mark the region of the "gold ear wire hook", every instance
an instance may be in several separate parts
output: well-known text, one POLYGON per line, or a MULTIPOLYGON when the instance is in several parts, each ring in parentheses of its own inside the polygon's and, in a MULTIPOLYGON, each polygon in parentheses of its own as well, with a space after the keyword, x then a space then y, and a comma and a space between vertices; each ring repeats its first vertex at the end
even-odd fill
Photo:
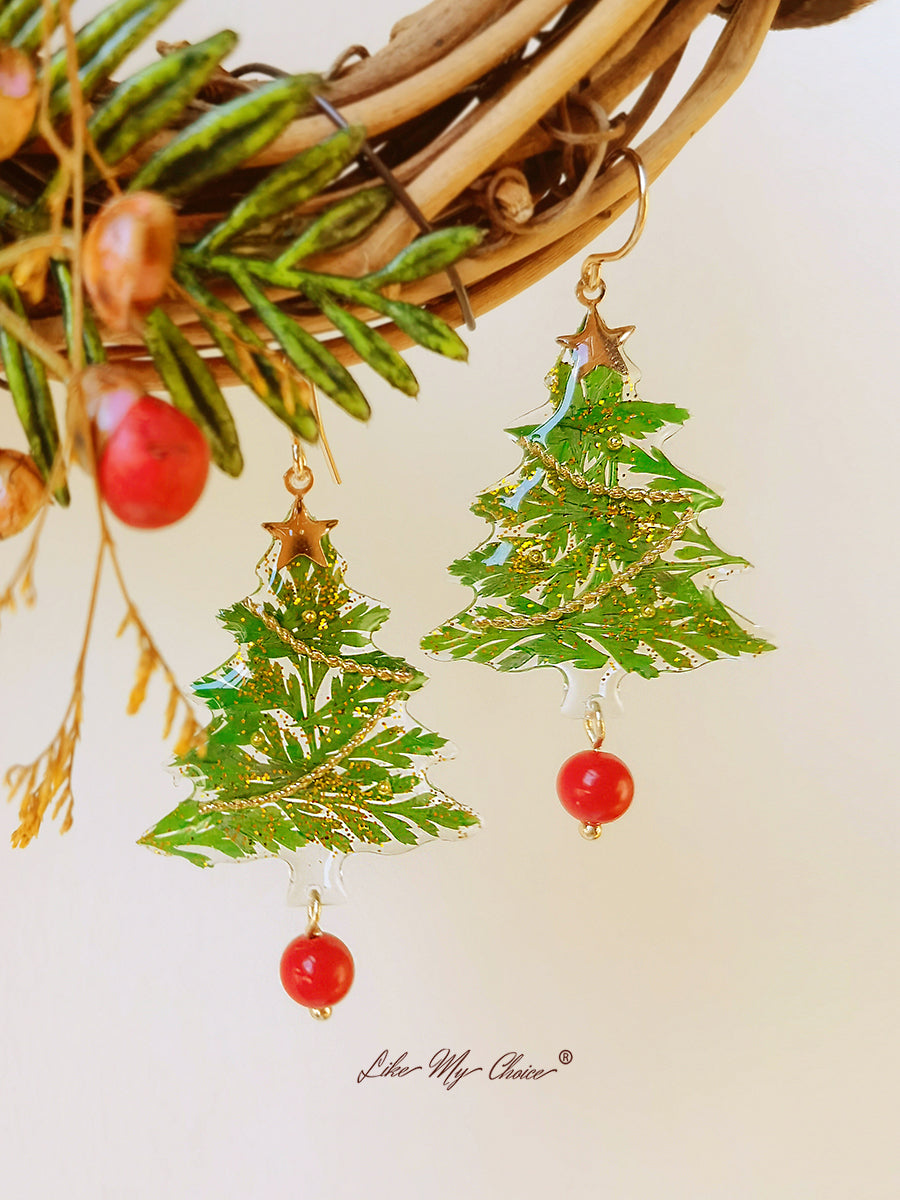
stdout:
POLYGON ((604 170, 621 159, 627 159, 634 168, 638 185, 637 211, 633 227, 626 241, 617 249, 607 252, 591 254, 583 261, 580 278, 576 288, 576 294, 581 303, 589 306, 598 302, 605 292, 605 285, 601 279, 600 270, 603 263, 621 259, 633 249, 642 234, 646 222, 648 191, 648 182, 646 170, 637 152, 630 148, 622 148, 613 152, 604 164, 604 170), (589 297, 588 292, 596 294, 589 297))

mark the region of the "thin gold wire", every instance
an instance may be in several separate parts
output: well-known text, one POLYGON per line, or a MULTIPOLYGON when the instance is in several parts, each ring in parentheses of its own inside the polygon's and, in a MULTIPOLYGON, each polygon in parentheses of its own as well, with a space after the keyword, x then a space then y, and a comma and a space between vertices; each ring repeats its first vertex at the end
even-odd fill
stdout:
POLYGON ((247 598, 242 603, 288 646, 302 656, 336 670, 382 680, 404 684, 412 681, 415 677, 415 672, 410 670, 398 670, 361 663, 354 659, 338 655, 329 655, 312 647, 296 638, 251 598, 247 598))
POLYGON ((681 535, 697 514, 690 507, 668 534, 631 565, 600 586, 562 605, 533 614, 490 618, 484 617, 472 617, 472 624, 478 628, 511 629, 526 629, 547 622, 553 622, 567 616, 585 611, 612 591, 622 587, 648 566, 658 559, 681 535))
POLYGON ((309 787, 324 775, 328 774, 350 753, 365 741, 368 736, 404 693, 392 692, 381 704, 364 727, 345 743, 339 752, 330 756, 302 778, 283 787, 256 796, 230 801, 211 800, 198 806, 198 810, 202 815, 211 812, 237 812, 290 798, 309 787))
MULTIPOLYGON (((689 506, 677 523, 661 541, 652 546, 635 562, 596 588, 562 605, 532 614, 492 617, 474 616, 471 623, 478 629, 525 629, 587 610, 612 591, 622 587, 661 556, 679 538, 696 516, 694 508, 689 506)), ((625 499, 650 503, 685 502, 691 499, 690 494, 685 492, 667 492, 654 489, 628 489, 590 483, 585 477, 555 461, 547 451, 522 437, 516 441, 528 453, 539 460, 545 467, 592 494, 606 496, 612 499, 625 499)))
POLYGON ((584 476, 559 462, 542 446, 523 437, 518 437, 515 442, 527 454, 537 459, 544 467, 591 494, 605 496, 615 500, 625 500, 655 504, 668 502, 683 503, 692 500, 691 494, 683 491, 667 491, 656 489, 623 488, 619 486, 609 486, 592 483, 584 476))
MULTIPOLYGON (((308 939, 317 936, 321 931, 319 923, 321 912, 321 899, 318 889, 310 888, 307 909, 307 926, 304 934, 308 939)), ((327 1020, 332 1014, 332 1008, 328 1006, 309 1008, 310 1015, 317 1020, 327 1020)))
MULTIPOLYGON (((231 801, 212 800, 198 806, 200 814, 217 811, 235 812, 288 798, 305 789, 329 772, 353 750, 359 746, 404 694, 400 689, 390 693, 372 716, 368 723, 341 748, 340 752, 331 756, 299 780, 280 788, 257 796, 231 801)), ((295 652, 335 670, 407 685, 415 678, 415 672, 376 667, 337 655, 328 655, 311 647, 297 639, 251 599, 247 598, 243 603, 266 627, 295 652)))

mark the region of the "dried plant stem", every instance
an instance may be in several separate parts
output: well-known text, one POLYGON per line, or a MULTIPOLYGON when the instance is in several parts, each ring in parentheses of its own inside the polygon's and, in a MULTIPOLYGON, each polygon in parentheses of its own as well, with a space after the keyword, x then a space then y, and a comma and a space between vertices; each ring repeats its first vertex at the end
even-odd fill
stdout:
POLYGON ((17 593, 26 605, 31 608, 36 598, 33 579, 33 573, 41 537, 50 508, 49 501, 44 503, 35 520, 35 524, 31 531, 27 549, 0 596, 0 613, 15 610, 17 593))
MULTIPOLYGON (((634 176, 626 165, 602 173, 578 205, 567 205, 549 220, 534 223, 522 232, 459 264, 459 272, 477 314, 485 313, 525 289, 590 243, 635 200, 634 176)), ((777 0, 744 0, 726 24, 696 81, 663 124, 637 148, 651 178, 657 178, 679 151, 740 85, 753 63, 776 12, 777 0)), ((479 139, 467 145, 468 134, 455 141, 444 155, 411 186, 417 201, 428 214, 447 197, 448 182, 471 177, 474 169, 467 159, 469 150, 476 153, 484 138, 484 155, 491 138, 473 128, 479 139), (433 172, 436 190, 425 193, 433 172)), ((406 215, 397 213, 382 222, 376 238, 371 237, 352 253, 329 259, 328 268, 351 273, 355 264, 367 270, 390 257, 395 247, 404 244, 406 215)), ((438 277, 403 288, 402 299, 423 305, 453 324, 461 323, 457 307, 438 277)), ((676 9, 663 27, 663 50, 667 54, 709 7, 708 0, 699 0, 687 10, 676 9)), ((328 341, 328 348, 342 363, 351 364, 359 360, 355 351, 337 336, 328 341)), ((205 361, 220 383, 227 385, 237 382, 227 363, 214 357, 205 361)), ((396 349, 410 345, 410 338, 389 324, 377 328, 396 349)), ((145 383, 152 386, 158 381, 151 363, 135 361, 134 368, 145 383)), ((329 326, 321 316, 301 314, 300 320, 312 332, 324 332, 329 326)), ((625 59, 626 71, 612 79, 615 91, 634 85, 634 77, 625 59)), ((187 325, 184 332, 198 344, 207 344, 203 329, 187 325)), ((495 103, 486 117, 493 127, 495 112, 504 102, 495 103)), ((282 304, 291 294, 273 289, 272 294, 282 304)))
POLYGON ((64 232, 37 235, 18 241, 0 250, 0 273, 6 273, 24 258, 36 252, 45 252, 49 254, 64 252, 69 254, 72 249, 72 237, 64 232))
POLYGON ((458 46, 467 43, 473 33, 484 29, 510 8, 509 0, 434 0, 434 2, 402 19, 392 30, 390 41, 380 50, 354 66, 352 71, 333 80, 329 92, 332 102, 340 106, 396 84, 427 68, 458 46))
MULTIPOLYGON (((690 36, 714 6, 714 0, 683 0, 663 6, 659 0, 610 0, 582 6, 535 0, 465 6, 455 13, 453 4, 437 1, 403 22, 394 44, 342 73, 331 93, 349 119, 358 120, 400 150, 395 171, 426 216, 438 223, 464 218, 488 195, 497 172, 513 166, 528 183, 537 164, 548 155, 563 164, 564 185, 542 197, 536 183, 534 215, 513 227, 499 219, 484 247, 457 268, 478 313, 485 313, 521 291, 586 246, 634 200, 634 179, 626 166, 599 172, 604 145, 630 144, 667 89, 690 36), (413 155, 403 158, 402 125, 413 118, 434 123, 434 137, 413 155), (445 100, 467 87, 474 101, 456 120, 433 115, 445 100), (611 125, 606 115, 641 87, 637 101, 611 125)), ((776 0, 744 0, 731 12, 705 66, 669 117, 637 148, 653 180, 743 81, 774 18, 776 0)), ((382 266, 417 233, 405 213, 395 209, 359 244, 324 256, 318 270, 357 276, 382 266)), ((270 286, 266 294, 312 334, 327 337, 328 349, 345 365, 359 361, 356 351, 294 291, 270 286)), ((454 325, 461 316, 442 276, 400 288, 400 299, 425 306, 454 325)), ((330 132, 321 117, 296 120, 258 161, 281 161, 330 132)), ((160 383, 142 345, 128 334, 110 341, 112 359, 128 362, 146 386, 160 383)), ((167 304, 167 311, 193 344, 207 349, 214 342, 180 296, 167 304)), ((205 360, 221 385, 239 383, 229 364, 216 354, 205 360)), ((58 345, 63 333, 57 317, 36 322, 47 342, 58 345)), ((219 283, 215 293, 238 312, 247 313, 245 298, 219 283)), ((411 340, 388 322, 376 326, 395 348, 407 347, 411 340)), ((245 323, 266 342, 267 331, 251 313, 245 323)), ((320 197, 309 209, 352 191, 352 185, 320 197)), ((373 314, 354 308, 354 315, 379 322, 373 314)))
POLYGON ((47 810, 53 805, 52 817, 56 817, 64 807, 65 813, 59 832, 65 832, 71 827, 73 800, 71 781, 75 752, 80 737, 83 711, 83 690, 85 666, 92 633, 104 561, 105 545, 102 539, 97 554, 85 626, 79 655, 75 668, 71 695, 61 724, 53 740, 31 764, 14 766, 5 774, 11 800, 21 794, 19 826, 12 835, 12 846, 23 849, 38 833, 47 810))
POLYGON ((173 749, 174 754, 185 754, 191 747, 200 748, 204 741, 203 731, 195 718, 190 701, 181 689, 171 668, 158 648, 129 593, 119 561, 114 543, 108 532, 104 515, 104 546, 109 555, 119 588, 126 605, 126 614, 118 630, 119 637, 130 627, 134 627, 138 637, 140 653, 134 682, 126 710, 129 715, 135 715, 143 705, 149 680, 156 669, 162 672, 168 688, 168 697, 162 737, 168 739, 180 707, 184 712, 177 740, 173 749))
MULTIPOLYGON (((85 667, 92 638, 103 569, 108 556, 126 607, 126 614, 118 633, 133 625, 138 635, 140 651, 137 673, 127 707, 128 714, 136 713, 142 707, 150 677, 157 668, 162 672, 169 690, 163 736, 168 739, 179 708, 184 712, 174 753, 181 753, 203 744, 203 732, 194 716, 190 701, 180 688, 173 671, 160 652, 128 590, 102 505, 98 502, 101 531, 82 641, 74 672, 70 698, 59 729, 50 744, 31 763, 13 766, 5 775, 10 800, 20 795, 19 826, 12 835, 12 846, 23 849, 37 834, 50 806, 53 817, 66 810, 59 832, 66 832, 72 825, 72 772, 82 724, 85 667)), ((37 540, 35 536, 18 573, 28 578, 36 554, 37 540)))
MULTIPOLYGON (((72 145, 67 154, 71 179, 73 252, 71 257, 72 277, 72 327, 71 366, 76 380, 84 365, 84 303, 82 286, 83 274, 84 190, 84 164, 86 129, 86 117, 83 97, 79 80, 77 49, 70 11, 71 0, 59 0, 59 16, 65 37, 67 77, 71 96, 72 126, 72 145)), ((80 387, 70 387, 69 402, 82 406, 80 387)), ((48 0, 44 0, 45 10, 53 11, 48 0)))
MULTIPOLYGON (((83 635, 73 677, 72 690, 60 727, 49 745, 29 764, 13 766, 5 775, 10 797, 20 797, 20 824, 12 836, 13 847, 25 847, 37 834, 49 808, 54 818, 65 809, 60 831, 65 832, 72 826, 72 770, 82 727, 85 667, 92 637, 105 560, 108 555, 127 610, 120 632, 129 626, 136 628, 140 650, 137 673, 128 704, 128 713, 136 713, 143 703, 151 674, 160 668, 169 687, 164 736, 168 737, 179 708, 185 710, 175 753, 203 744, 203 736, 190 704, 148 630, 126 586, 99 489, 92 438, 86 435, 83 441, 94 481, 100 536, 83 635)), ((67 75, 72 98, 71 147, 64 144, 50 124, 48 72, 44 70, 38 126, 60 163, 51 205, 51 233, 14 246, 19 263, 29 256, 32 272, 45 272, 51 252, 67 249, 72 268, 73 296, 71 362, 66 360, 14 312, 0 302, 0 323, 66 385, 69 410, 66 436, 50 475, 48 495, 55 477, 71 456, 74 431, 88 424, 79 380, 84 363, 84 318, 82 246, 84 202, 84 152, 98 158, 87 134, 85 109, 78 78, 78 64, 69 0, 59 0, 59 18, 65 37, 67 75), (71 196, 72 235, 63 234, 63 215, 71 196)), ((17 587, 28 601, 32 596, 31 576, 41 532, 48 508, 45 504, 26 553, 6 590, 0 596, 0 610, 14 606, 17 587)), ((45 28, 45 54, 52 22, 51 0, 43 0, 45 28)), ((10 252, 0 252, 0 268, 7 265, 2 255, 13 261, 10 252)))
MULTIPOLYGON (((398 22, 387 45, 371 55, 358 49, 339 58, 326 92, 348 121, 364 125, 426 217, 438 226, 479 220, 487 208, 492 228, 482 248, 458 268, 482 313, 512 297, 584 247, 632 200, 633 188, 628 171, 603 172, 604 150, 632 144, 668 89, 689 39, 716 6, 716 0, 435 0, 398 22), (510 167, 518 173, 522 217, 504 222, 494 202, 498 175, 510 167)), ((858 0, 743 0, 738 4, 717 6, 725 28, 705 67, 672 114, 638 149, 654 179, 742 82, 770 26, 826 21, 860 6, 858 0)), ((379 269, 418 233, 404 212, 396 210, 351 247, 324 254, 311 265, 318 270, 354 277, 379 269)), ((332 133, 324 115, 296 119, 249 164, 260 168, 284 162, 332 133)), ((224 215, 223 196, 239 195, 248 184, 235 174, 179 218, 179 235, 186 244, 197 240, 224 215)), ((401 299, 423 304, 457 325, 460 317, 442 276, 401 289, 401 299)), ((350 173, 296 210, 298 222, 373 183, 364 170, 350 173)), ((326 321, 292 291, 270 288, 266 294, 313 335, 334 333, 326 321)), ((109 339, 116 359, 133 362, 143 382, 158 383, 143 346, 127 334, 109 339)), ((164 307, 195 346, 212 346, 208 332, 175 296, 164 307)), ((175 136, 175 127, 148 139, 116 173, 126 175, 175 136)), ((35 322, 38 333, 54 348, 65 344, 61 323, 52 311, 35 322)), ((328 346, 344 364, 359 360, 342 336, 332 336, 328 346)), ((239 382, 229 366, 215 356, 211 361, 220 384, 239 382)), ((245 312, 245 300, 211 284, 224 301, 245 312)), ((388 325, 389 341, 400 349, 410 341, 388 325)), ((239 91, 254 86, 232 78, 239 91)))
MULTIPOLYGON (((457 268, 482 314, 516 294, 586 246, 633 200, 633 180, 627 168, 602 171, 603 147, 631 143, 666 91, 690 36, 714 6, 714 0, 683 0, 663 6, 660 0, 610 0, 582 5, 530 0, 459 5, 437 0, 404 21, 388 48, 346 69, 329 93, 351 120, 361 120, 394 150, 395 171, 428 217, 438 224, 467 218, 490 197, 497 174, 513 166, 524 183, 523 199, 534 200, 533 215, 514 225, 492 216, 493 232, 482 249, 457 268), (422 148, 403 158, 404 122, 412 118, 434 124, 434 134, 422 148), (464 87, 473 99, 467 110, 441 116, 440 105, 464 87), (534 173, 549 156, 562 180, 544 192, 534 173), (638 89, 641 94, 611 125, 607 115, 638 89)), ((705 67, 668 119, 638 149, 653 179, 743 80, 773 19, 774 0, 743 0, 729 16, 705 67)), ((323 256, 316 269, 353 276, 378 269, 417 233, 405 213, 397 209, 356 245, 323 256)), ((270 286, 266 294, 312 334, 329 337, 328 348, 343 364, 358 362, 358 355, 297 292, 270 286)), ((442 275, 400 288, 398 296, 459 324, 459 314, 442 275)), ((330 131, 321 117, 297 120, 267 149, 265 161, 280 161, 330 131)), ((154 388, 160 382, 142 344, 128 333, 109 339, 110 357, 130 364, 143 383, 154 388)), ((166 302, 167 313, 196 347, 214 347, 212 338, 181 295, 166 302)), ((39 334, 54 347, 64 343, 60 318, 51 315, 34 323, 39 334)), ((305 214, 367 185, 366 180, 337 187, 303 207, 305 214)), ((217 297, 242 314, 248 302, 232 286, 210 283, 217 297)), ((217 354, 207 361, 221 385, 240 382, 229 365, 217 354)), ((213 212, 195 214, 181 234, 189 240, 214 218, 213 212)), ((390 322, 377 327, 397 349, 411 344, 390 322)), ((265 343, 269 334, 252 314, 244 319, 265 343)), ((373 314, 354 309, 354 315, 377 321, 373 314)), ((157 145, 155 141, 142 149, 141 158, 157 145)))

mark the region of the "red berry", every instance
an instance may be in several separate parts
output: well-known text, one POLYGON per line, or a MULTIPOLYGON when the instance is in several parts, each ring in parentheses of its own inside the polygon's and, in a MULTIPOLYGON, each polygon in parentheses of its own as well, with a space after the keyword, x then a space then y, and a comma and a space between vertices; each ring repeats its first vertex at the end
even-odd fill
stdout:
POLYGON ((563 807, 573 816, 586 825, 595 826, 611 821, 621 816, 631 804, 635 785, 631 773, 619 758, 602 750, 590 749, 578 753, 568 759, 561 768, 557 780, 557 792, 563 807))
POLYGON ((289 943, 282 956, 280 967, 281 981, 288 995, 298 1003, 312 1009, 330 1008, 347 994, 354 979, 354 964, 349 949, 340 939, 328 933, 318 932, 311 936, 299 936, 289 943))
POLYGON ((126 524, 140 528, 156 528, 174 523, 189 512, 201 495, 207 478, 210 454, 206 439, 194 423, 180 411, 154 396, 144 395, 129 406, 108 438, 98 465, 98 477, 101 494, 112 511, 126 524))
MULTIPOLYGON (((126 412, 145 394, 143 386, 126 367, 105 363, 88 367, 82 374, 80 381, 85 413, 89 421, 95 456, 99 460, 111 435, 119 425, 126 412)), ((81 430, 76 428, 75 452, 85 469, 89 469, 89 460, 82 445, 81 430)))

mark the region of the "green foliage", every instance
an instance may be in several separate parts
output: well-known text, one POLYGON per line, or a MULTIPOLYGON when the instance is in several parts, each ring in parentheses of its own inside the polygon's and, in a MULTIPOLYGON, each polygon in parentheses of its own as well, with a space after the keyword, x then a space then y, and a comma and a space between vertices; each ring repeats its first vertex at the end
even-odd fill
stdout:
POLYGON ((226 264, 228 271, 253 310, 281 347, 288 359, 301 374, 325 392, 352 416, 365 420, 370 415, 370 408, 358 385, 347 369, 309 333, 279 308, 254 282, 250 274, 240 262, 226 264))
MULTIPOLYGON (((302 214, 298 211, 337 182, 357 157, 365 133, 359 126, 343 129, 271 170, 250 166, 251 160, 310 106, 320 79, 312 75, 282 77, 197 111, 195 102, 237 40, 229 30, 167 54, 105 92, 103 88, 117 67, 178 4, 180 0, 116 0, 75 33, 81 88, 86 98, 94 98, 88 129, 98 153, 110 167, 133 155, 142 161, 127 187, 158 191, 182 206, 218 180, 223 195, 241 197, 179 252, 174 275, 195 306, 197 319, 234 372, 294 434, 310 441, 319 436, 315 417, 304 401, 303 375, 354 417, 366 420, 371 410, 356 381, 327 345, 302 328, 292 314, 322 312, 363 361, 404 394, 416 395, 416 377, 389 341, 393 326, 424 347, 459 360, 467 355, 463 342, 445 322, 416 306, 383 295, 383 289, 446 269, 478 244, 482 235, 473 228, 438 230, 407 246, 386 268, 358 280, 306 269, 311 258, 349 245, 369 231, 394 200, 388 188, 373 185, 302 214), (236 290, 247 300, 249 314, 231 313, 228 306, 236 290), (297 292, 297 300, 271 299, 273 288, 297 292), (374 316, 382 319, 378 330, 366 323, 374 316), (159 145, 163 130, 176 131, 159 145), (154 138, 153 153, 140 152, 154 138)), ((242 469, 234 423, 213 371, 179 331, 156 312, 144 329, 147 349, 174 402, 197 418, 212 445, 215 464, 233 475, 242 469)), ((45 231, 63 177, 58 171, 32 200, 23 200, 17 179, 7 186, 0 163, 0 234, 7 242, 45 231)), ((28 353, 5 335, 14 372, 21 358, 17 406, 30 441, 43 447, 44 460, 53 440, 45 392, 28 353)), ((0 37, 34 53, 42 42, 44 11, 40 0, 13 0, 0 9, 0 37)), ((49 61, 51 118, 64 128, 71 102, 63 49, 49 61)), ((54 270, 67 336, 71 342, 71 278, 54 270)), ((102 361, 103 350, 88 308, 85 361, 102 361)), ((87 186, 99 189, 101 173, 92 158, 85 157, 87 186)))
POLYGON ((331 205, 321 216, 309 222, 302 234, 283 251, 277 261, 277 265, 286 269, 295 266, 309 257, 327 252, 349 243, 361 236, 383 215, 393 202, 393 194, 387 186, 376 186, 367 188, 331 205))
MULTIPOLYGON (((42 0, 20 0, 10 5, 9 13, 4 13, 9 25, 15 28, 15 32, 8 37, 4 34, 4 38, 27 53, 33 53, 40 47, 46 27, 46 21, 42 0)), ((50 28, 56 29, 59 10, 59 0, 52 0, 50 28)))
MULTIPOLYGON (((70 360, 74 357, 74 303, 73 282, 71 272, 67 264, 60 260, 55 260, 50 264, 61 305, 67 348, 70 360)), ((86 365, 103 363, 106 359, 104 347, 90 310, 85 308, 82 315, 83 337, 83 360, 86 365)))
MULTIPOLYGON (((60 449, 59 431, 45 371, 42 363, 4 329, 0 328, 0 358, 16 410, 28 440, 30 453, 44 479, 48 480, 54 467, 62 472, 62 465, 57 463, 60 449)), ((25 313, 21 298, 9 275, 2 275, 0 279, 0 300, 24 319, 25 313)), ((63 506, 69 503, 68 487, 63 482, 54 492, 55 499, 63 506)))
POLYGON ((20 35, 23 28, 33 14, 42 7, 41 0, 10 0, 2 8, 0 12, 0 41, 11 43, 20 35))
POLYGON ((129 190, 152 190, 173 198, 187 196, 209 182, 229 173, 270 143, 309 103, 316 80, 311 76, 296 76, 275 80, 210 110, 173 137, 169 143, 150 157, 130 181, 129 190))
POLYGON ((475 248, 483 240, 480 231, 472 227, 461 227, 456 229, 438 230, 425 234, 403 250, 384 268, 365 277, 364 282, 374 289, 380 289, 391 284, 414 281, 442 271, 453 265, 461 256, 475 248))
POLYGON ((577 383, 568 362, 561 360, 548 378, 553 413, 546 421, 508 431, 546 457, 545 464, 529 452, 518 470, 478 497, 472 511, 494 526, 493 537, 449 568, 476 593, 471 606, 422 640, 425 649, 510 670, 546 665, 601 669, 613 663, 650 679, 664 670, 685 670, 707 660, 771 649, 767 642, 748 633, 712 590, 716 580, 747 561, 719 549, 695 515, 722 502, 707 485, 681 472, 658 447, 644 441, 683 423, 688 414, 675 406, 641 402, 613 369, 598 365, 577 383), (544 614, 583 595, 588 599, 583 608, 551 619, 544 614), (627 579, 622 574, 663 542, 667 548, 627 579), (529 618, 525 628, 505 625, 508 618, 529 618), (622 495, 608 496, 605 489, 622 489, 622 495), (565 469, 582 479, 566 478, 565 469))
MULTIPOLYGON (((79 67, 78 76, 82 93, 87 100, 97 89, 126 57, 180 4, 182 0, 117 0, 76 33, 75 44, 79 67)), ((48 68, 50 77, 50 117, 56 120, 68 114, 71 108, 71 98, 66 66, 66 51, 64 47, 54 55, 48 68)))
POLYGON ((314 415, 305 407, 299 388, 291 376, 285 373, 278 375, 266 353, 263 341, 231 308, 204 287, 184 263, 176 266, 175 277, 195 303, 198 318, 235 372, 244 382, 295 435, 309 441, 317 440, 318 430, 314 415))
POLYGON ((192 794, 141 838, 143 844, 202 866, 212 865, 216 855, 237 858, 264 856, 314 843, 334 851, 381 848, 393 842, 407 847, 432 838, 463 833, 478 822, 474 815, 428 783, 422 768, 439 759, 446 740, 414 723, 404 708, 409 694, 423 685, 425 677, 403 660, 378 650, 371 637, 387 617, 387 610, 348 588, 343 577, 347 566, 325 540, 326 568, 302 556, 278 571, 276 548, 271 548, 259 566, 261 586, 252 601, 238 603, 219 616, 238 643, 238 650, 226 663, 194 684, 194 691, 212 712, 205 749, 178 760, 178 767, 193 784, 192 794), (320 661, 319 654, 339 661, 337 667, 320 661), (310 650, 301 654, 287 639, 310 650))
POLYGON ((179 116, 207 82, 222 60, 237 44, 238 36, 227 29, 199 44, 186 46, 163 57, 120 84, 95 112, 88 123, 88 130, 104 160, 114 166, 135 148, 166 127, 179 116))
POLYGON ((414 397, 418 391, 418 384, 415 376, 403 359, 382 336, 352 314, 341 307, 328 293, 326 289, 320 290, 308 283, 305 289, 307 295, 345 337, 347 341, 368 364, 397 389, 414 397))
POLYGON ((302 203, 327 187, 355 158, 364 140, 364 129, 359 125, 340 130, 325 141, 307 149, 268 174, 261 183, 237 204, 227 217, 205 235, 197 249, 210 254, 266 220, 302 203))
MULTIPOLYGON (((393 386, 413 396, 419 388, 412 371, 378 330, 367 326, 345 307, 348 302, 384 314, 420 344, 454 359, 465 359, 468 351, 458 335, 437 317, 410 304, 385 298, 378 289, 402 277, 408 280, 430 273, 435 262, 447 266, 472 249, 482 239, 479 230, 460 226, 427 234, 402 252, 380 273, 358 280, 286 266, 281 258, 273 262, 249 255, 205 253, 201 245, 182 253, 182 262, 193 272, 209 272, 230 278, 295 367, 349 413, 365 421, 371 410, 356 381, 324 344, 317 341, 270 300, 265 291, 265 285, 299 291, 328 317, 367 363, 393 386), (427 242, 424 254, 416 252, 419 244, 427 242)), ((297 259, 296 242, 285 257, 297 259)))
POLYGON ((161 308, 157 308, 146 318, 145 339, 174 405, 191 418, 203 432, 209 444, 213 460, 225 473, 235 476, 240 474, 243 464, 235 425, 220 389, 195 349, 161 308))

